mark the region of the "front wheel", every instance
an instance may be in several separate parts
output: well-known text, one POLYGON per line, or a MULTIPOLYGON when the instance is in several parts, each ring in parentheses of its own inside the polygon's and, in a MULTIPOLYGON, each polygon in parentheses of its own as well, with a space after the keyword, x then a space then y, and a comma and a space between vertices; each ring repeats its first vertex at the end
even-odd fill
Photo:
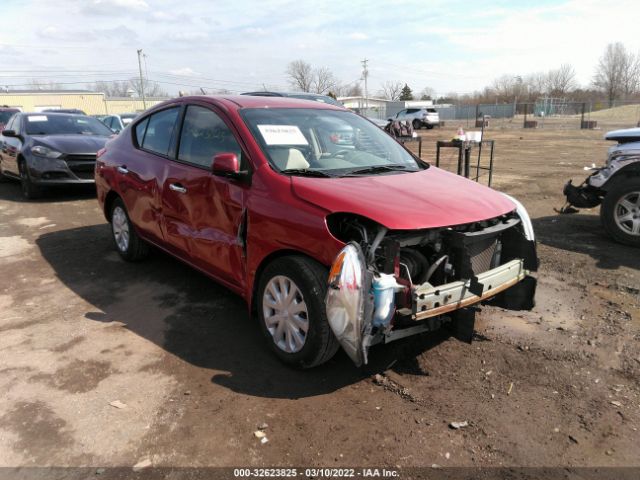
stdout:
POLYGON ((29 174, 27 165, 22 160, 19 165, 19 172, 20 176, 21 190, 23 195, 26 199, 31 200, 36 199, 42 196, 42 188, 34 184, 29 174))
POLYGON ((285 363, 301 368, 310 368, 321 364, 332 358, 340 347, 329 325, 326 314, 325 301, 328 272, 323 266, 312 260, 301 256, 290 256, 278 259, 268 265, 260 277, 257 295, 257 307, 261 330, 275 354, 285 363))
POLYGON ((119 198, 113 202, 110 215, 112 235, 113 240, 117 250, 121 257, 128 261, 138 261, 143 259, 149 254, 149 248, 147 243, 138 236, 129 218, 124 202, 119 198))
POLYGON ((420 120, 416 119, 414 119, 412 123, 414 130, 418 130, 422 128, 422 123, 420 120))
POLYGON ((601 208, 601 220, 606 231, 612 238, 621 243, 633 246, 640 246, 640 177, 634 177, 628 179, 612 188, 605 196, 601 208))

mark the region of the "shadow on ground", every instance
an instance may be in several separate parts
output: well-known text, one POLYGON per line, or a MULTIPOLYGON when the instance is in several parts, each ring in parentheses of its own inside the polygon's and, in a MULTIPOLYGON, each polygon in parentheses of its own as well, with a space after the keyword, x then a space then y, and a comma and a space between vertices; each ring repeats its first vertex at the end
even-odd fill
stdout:
POLYGON ((42 197, 34 200, 29 200, 23 197, 19 181, 11 179, 3 179, 0 183, 0 200, 4 201, 22 203, 49 203, 73 201, 87 199, 96 197, 96 190, 94 185, 90 184, 83 184, 52 187, 47 187, 43 192, 42 197))
POLYGON ((210 381, 239 393, 270 398, 298 398, 326 394, 393 366, 393 370, 421 374, 416 356, 448 338, 445 333, 415 337, 389 345, 373 347, 371 354, 372 365, 358 370, 341 351, 328 363, 312 370, 300 371, 289 368, 280 363, 269 350, 255 319, 250 316, 242 299, 191 268, 163 253, 155 252, 145 262, 128 263, 121 260, 112 247, 109 225, 99 224, 44 234, 36 240, 43 256, 64 284, 98 310, 86 313, 87 321, 123 322, 127 329, 149 340, 192 365, 217 371, 210 381))
POLYGON ((640 256, 638 248, 622 245, 608 237, 601 224, 598 216, 579 214, 556 215, 538 218, 533 220, 534 227, 538 241, 545 245, 564 250, 588 255, 595 259, 599 268, 610 269, 616 269, 622 266, 634 269, 640 269, 640 256))

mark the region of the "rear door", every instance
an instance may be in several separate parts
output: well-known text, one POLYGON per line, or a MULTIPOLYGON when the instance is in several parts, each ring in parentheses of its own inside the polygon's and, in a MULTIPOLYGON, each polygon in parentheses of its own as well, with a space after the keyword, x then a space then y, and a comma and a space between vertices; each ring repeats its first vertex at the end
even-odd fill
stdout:
POLYGON ((133 130, 133 140, 136 148, 127 149, 127 156, 119 159, 116 174, 118 179, 119 189, 125 203, 131 220, 140 232, 154 242, 162 244, 164 239, 161 226, 161 182, 164 177, 170 156, 174 155, 177 136, 177 128, 181 107, 177 105, 156 112, 146 117, 136 124, 133 130))
POLYGON ((224 121, 221 112, 216 112, 208 105, 191 104, 185 109, 176 158, 170 162, 162 187, 162 203, 163 223, 166 240, 173 249, 188 252, 189 261, 210 274, 235 286, 243 286, 245 276, 243 238, 245 199, 248 187, 246 183, 213 175, 211 169, 213 157, 218 153, 235 153, 239 159, 243 158, 242 149, 229 124, 224 121))

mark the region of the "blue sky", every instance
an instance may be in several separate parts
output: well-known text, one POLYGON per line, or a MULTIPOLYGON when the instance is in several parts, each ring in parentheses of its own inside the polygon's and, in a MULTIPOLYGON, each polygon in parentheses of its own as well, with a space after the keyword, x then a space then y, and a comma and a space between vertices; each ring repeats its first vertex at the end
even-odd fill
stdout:
POLYGON ((180 84, 245 91, 262 87, 287 89, 286 66, 292 60, 303 59, 315 66, 328 67, 344 84, 360 81, 362 58, 369 58, 370 91, 375 92, 385 80, 407 82, 416 92, 429 85, 441 94, 451 92, 466 93, 483 87, 501 74, 519 75, 556 68, 563 63, 572 63, 582 84, 589 83, 599 56, 608 42, 620 41, 633 51, 640 51, 640 38, 637 34, 640 15, 640 2, 623 0, 612 2, 589 0, 549 1, 489 1, 485 2, 429 0, 339 1, 263 0, 259 1, 155 0, 1 0, 3 23, 0 35, 0 85, 26 84, 31 77, 48 78, 78 88, 95 79, 125 79, 137 73, 136 48, 145 49, 149 78, 163 82, 163 87, 173 93, 194 88, 180 84))

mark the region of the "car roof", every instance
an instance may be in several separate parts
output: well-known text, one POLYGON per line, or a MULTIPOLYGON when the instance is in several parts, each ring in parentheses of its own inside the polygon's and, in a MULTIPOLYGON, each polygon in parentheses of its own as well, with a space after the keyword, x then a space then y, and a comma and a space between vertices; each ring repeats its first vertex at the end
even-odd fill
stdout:
POLYGON ((325 109, 343 111, 348 109, 321 102, 311 102, 307 100, 288 97, 272 96, 229 95, 199 95, 182 97, 164 102, 154 107, 154 110, 169 104, 179 101, 183 103, 191 101, 204 101, 210 103, 219 105, 231 110, 238 110, 244 108, 293 108, 316 109, 325 109))

